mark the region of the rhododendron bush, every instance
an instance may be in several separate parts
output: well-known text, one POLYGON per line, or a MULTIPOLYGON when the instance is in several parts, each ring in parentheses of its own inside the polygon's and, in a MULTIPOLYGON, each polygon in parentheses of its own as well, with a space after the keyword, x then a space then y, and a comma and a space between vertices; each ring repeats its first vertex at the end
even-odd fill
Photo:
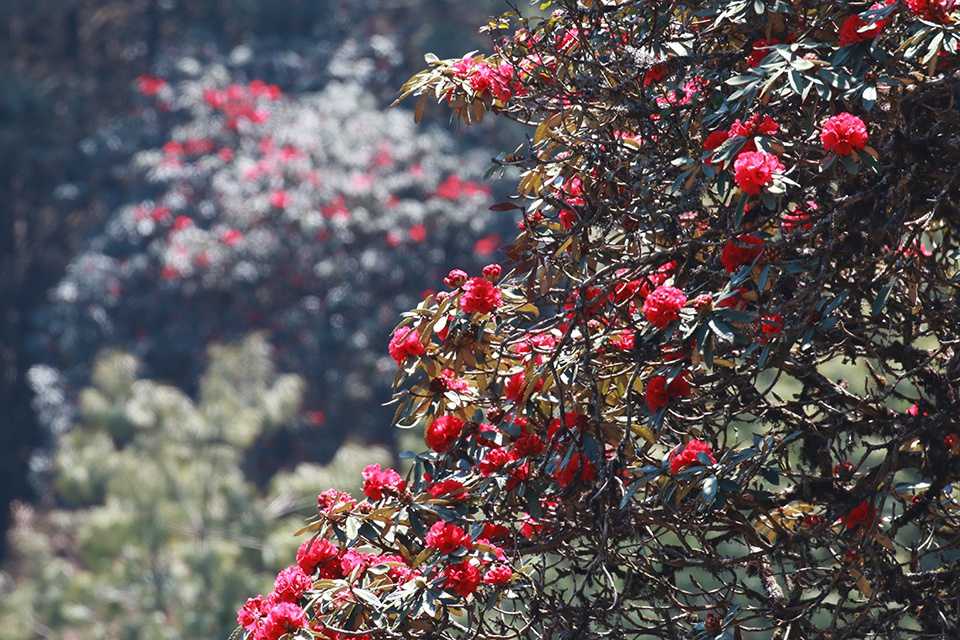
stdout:
POLYGON ((491 21, 493 51, 452 60, 435 59, 401 89, 401 98, 419 99, 416 116, 438 103, 463 124, 499 116, 529 126, 529 145, 498 160, 522 170, 516 197, 492 207, 517 221, 518 233, 502 265, 451 271, 443 289, 403 315, 389 347, 399 366, 395 398, 397 426, 423 430, 428 450, 414 454, 409 475, 371 467, 364 475, 364 502, 326 491, 305 527, 294 593, 282 573, 273 592, 247 601, 238 618, 246 638, 350 638, 943 638, 960 633, 960 508, 953 485, 960 473, 959 249, 953 228, 959 223, 958 17, 953 4, 904 3, 563 0, 538 3, 491 21))
POLYGON ((256 40, 224 57, 207 46, 183 45, 158 62, 155 75, 142 75, 135 84, 141 99, 134 114, 86 142, 93 158, 116 144, 136 151, 119 176, 128 187, 126 199, 90 237, 37 317, 34 350, 39 360, 55 366, 73 388, 81 387, 96 350, 110 345, 140 354, 149 373, 190 390, 209 342, 233 340, 252 330, 268 330, 280 368, 310 377, 301 425, 312 437, 297 452, 308 460, 330 455, 345 433, 382 438, 390 411, 370 409, 388 400, 395 370, 382 344, 400 312, 413 304, 456 263, 481 268, 512 224, 487 211, 491 189, 479 181, 492 153, 459 150, 444 130, 417 128, 410 114, 396 109, 385 112, 373 93, 398 55, 387 38, 379 37, 364 47, 353 41, 279 50, 256 40), (279 79, 291 92, 257 78, 261 73, 279 79))

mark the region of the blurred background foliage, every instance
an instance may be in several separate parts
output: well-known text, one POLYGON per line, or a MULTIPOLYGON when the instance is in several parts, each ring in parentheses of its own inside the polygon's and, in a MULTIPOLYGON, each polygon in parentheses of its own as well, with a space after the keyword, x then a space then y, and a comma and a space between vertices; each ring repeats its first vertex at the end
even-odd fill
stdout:
POLYGON ((0 627, 8 640, 42 637, 103 639, 226 638, 235 626, 236 606, 252 590, 267 589, 285 559, 293 558, 300 541, 289 536, 315 505, 317 487, 355 490, 363 466, 377 461, 388 465, 392 455, 388 449, 347 442, 326 466, 303 463, 295 471, 277 473, 262 491, 243 474, 243 463, 262 434, 274 432, 298 413, 305 383, 300 376, 275 373, 268 343, 262 334, 253 334, 234 346, 214 346, 195 401, 177 388, 139 377, 137 359, 117 351, 103 352, 93 371, 93 385, 81 394, 79 423, 60 438, 53 461, 58 507, 18 506, 11 539, 15 553, 10 568, 19 581, 0 603, 0 627))
POLYGON ((466 153, 465 148, 512 149, 515 133, 488 125, 455 135, 418 128, 414 140, 409 115, 386 110, 399 85, 421 66, 425 51, 447 56, 490 46, 474 26, 505 8, 500 1, 408 0, 291 0, 280 5, 262 0, 8 0, 0 6, 0 371, 0 533, 17 517, 6 544, 0 544, 2 628, 30 637, 216 637, 234 618, 233 597, 262 590, 279 557, 290 557, 290 522, 329 485, 356 490, 359 467, 395 456, 389 409, 379 410, 394 370, 385 348, 397 312, 451 266, 474 268, 493 260, 498 239, 511 230, 486 209, 491 195, 476 186, 492 152, 466 153), (276 85, 284 97, 270 104, 269 132, 225 131, 201 91, 256 81, 276 85), (303 141, 308 150, 297 161, 345 186, 336 193, 310 189, 300 171, 266 175, 252 188, 237 177, 242 159, 264 161, 266 136, 281 149, 303 141), (392 162, 364 193, 350 177, 364 171, 348 164, 349 151, 369 148, 377 135, 389 137, 392 162), (201 135, 231 149, 237 160, 192 157, 170 174, 163 145, 201 135), (318 242, 309 209, 334 202, 362 212, 318 242), (204 247, 216 249, 210 269, 163 270, 182 265, 179 246, 198 254, 204 247), (125 224, 146 206, 171 209, 151 230, 125 224), (147 95, 142 79, 167 76, 169 94, 147 95), (279 213, 271 195, 289 191, 294 204, 279 213), (232 604, 229 612, 195 606, 206 600, 232 604), (181 217, 191 218, 189 233, 172 225, 181 217), (255 275, 244 282, 242 265, 254 264, 255 275), (320 299, 319 313, 301 313, 320 299))

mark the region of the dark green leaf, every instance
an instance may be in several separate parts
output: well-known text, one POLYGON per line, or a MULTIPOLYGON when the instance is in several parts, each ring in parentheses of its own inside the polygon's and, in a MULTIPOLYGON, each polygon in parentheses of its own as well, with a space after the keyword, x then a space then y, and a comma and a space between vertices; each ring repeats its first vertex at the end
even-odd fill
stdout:
POLYGON ((712 318, 707 321, 709 326, 714 335, 722 341, 727 342, 732 344, 735 340, 736 334, 735 330, 729 325, 715 318, 712 318))
POLYGON ((856 175, 859 171, 859 164, 854 161, 852 157, 848 155, 844 155, 839 157, 846 171, 852 175, 856 175))
POLYGON ((710 476, 704 480, 702 487, 702 497, 707 504, 712 504, 716 498, 719 487, 718 477, 714 476, 710 476))
POLYGON ((898 279, 895 275, 886 285, 881 288, 873 302, 871 309, 871 314, 875 316, 879 315, 884 308, 891 292, 898 279))

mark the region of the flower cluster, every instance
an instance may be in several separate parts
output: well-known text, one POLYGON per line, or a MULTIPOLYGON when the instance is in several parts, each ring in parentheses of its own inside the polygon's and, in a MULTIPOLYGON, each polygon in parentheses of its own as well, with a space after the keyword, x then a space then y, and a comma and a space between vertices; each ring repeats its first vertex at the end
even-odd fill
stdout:
POLYGON ((681 447, 677 447, 670 457, 670 470, 672 474, 676 474, 685 468, 694 465, 702 464, 701 453, 708 459, 710 463, 716 464, 716 460, 713 455, 712 451, 708 444, 698 439, 694 438, 681 447))
POLYGON ((734 162, 734 178, 738 187, 745 193, 749 195, 759 195, 764 189, 772 184, 777 176, 783 173, 785 167, 774 154, 762 151, 746 151, 740 153, 734 162))
POLYGON ((748 234, 744 234, 725 244, 721 252, 721 261, 727 274, 737 271, 742 266, 755 264, 762 254, 764 243, 761 239, 748 234))
POLYGON ((684 292, 676 287, 668 286, 660 286, 648 295, 643 304, 643 311, 648 322, 655 327, 663 329, 679 319, 679 312, 686 304, 687 298, 684 292))
MULTIPOLYGON (((858 14, 853 14, 846 19, 841 27, 839 34, 839 43, 841 47, 861 42, 875 39, 882 31, 889 21, 889 18, 873 19, 867 22, 858 14)), ((895 0, 887 0, 886 4, 880 3, 875 3, 870 7, 869 12, 876 12, 895 2, 895 0)))
POLYGON ((302 600, 303 594, 314 586, 311 578, 298 566, 291 566, 281 572, 276 578, 274 591, 265 598, 261 596, 249 599, 238 613, 238 624, 249 632, 251 640, 277 640, 286 634, 294 632, 307 626, 307 618, 303 608, 298 602, 302 600))
POLYGON ((866 126, 860 118, 849 113, 844 112, 829 118, 823 123, 820 138, 826 150, 841 156, 848 156, 854 151, 862 151, 866 144, 868 136, 866 126))
POLYGON ((455 77, 466 81, 470 88, 479 95, 491 95, 501 101, 507 102, 514 93, 523 93, 524 85, 514 80, 514 67, 508 63, 502 62, 497 67, 492 66, 482 57, 467 56, 450 66, 455 77))
POLYGON ((651 413, 656 413, 668 405, 673 398, 688 397, 692 389, 684 373, 677 376, 668 383, 666 376, 654 376, 647 381, 645 389, 645 400, 651 413))
MULTIPOLYGON (((755 136, 772 136, 777 134, 780 126, 769 116, 756 114, 744 121, 736 119, 729 129, 722 129, 711 132, 704 141, 704 148, 709 151, 714 151, 726 143, 739 145, 737 149, 737 158, 744 153, 757 151, 755 136)), ((717 164, 713 159, 713 153, 706 157, 705 162, 712 165, 717 164)), ((723 166, 729 165, 727 161, 723 166)))

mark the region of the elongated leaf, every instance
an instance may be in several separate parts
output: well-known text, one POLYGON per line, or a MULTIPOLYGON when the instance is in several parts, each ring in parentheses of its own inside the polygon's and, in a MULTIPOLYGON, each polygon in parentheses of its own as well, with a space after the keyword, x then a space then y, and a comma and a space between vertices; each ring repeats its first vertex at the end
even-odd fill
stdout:
POLYGON ((884 308, 891 292, 898 279, 896 276, 881 288, 873 302, 871 309, 871 314, 875 316, 879 315, 884 308))

